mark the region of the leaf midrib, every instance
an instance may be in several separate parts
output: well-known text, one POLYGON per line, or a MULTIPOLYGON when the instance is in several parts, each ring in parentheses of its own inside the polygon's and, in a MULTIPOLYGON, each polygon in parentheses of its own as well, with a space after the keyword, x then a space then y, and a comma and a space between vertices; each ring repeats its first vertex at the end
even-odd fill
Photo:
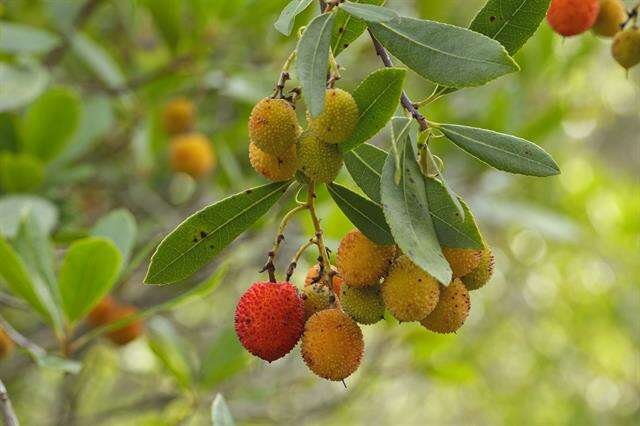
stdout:
POLYGON ((331 193, 338 197, 350 207, 357 213, 381 231, 386 234, 388 234, 388 231, 375 222, 367 216, 352 204, 345 198, 339 194, 332 184, 328 186, 331 193))

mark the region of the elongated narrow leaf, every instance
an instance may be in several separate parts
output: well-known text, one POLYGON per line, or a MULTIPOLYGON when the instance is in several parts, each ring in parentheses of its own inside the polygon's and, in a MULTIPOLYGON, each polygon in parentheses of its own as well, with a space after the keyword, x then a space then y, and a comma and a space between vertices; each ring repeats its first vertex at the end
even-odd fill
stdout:
POLYGON ((212 426, 236 426, 230 411, 222 394, 218 393, 214 399, 211 408, 212 426))
POLYGON ((93 236, 100 236, 108 238, 114 242, 121 254, 122 258, 122 265, 123 269, 127 265, 131 251, 135 245, 137 234, 137 225, 134 217, 127 209, 119 209, 113 211, 99 219, 89 234, 93 236))
POLYGON ((365 198, 343 186, 335 183, 327 185, 330 195, 348 219, 364 234, 371 240, 378 244, 385 245, 389 245, 394 243, 393 237, 385 219, 382 209, 380 205, 365 198))
POLYGON ((175 378, 179 385, 186 389, 189 388, 193 381, 193 374, 188 355, 193 349, 189 347, 187 342, 180 336, 171 323, 167 319, 160 317, 156 317, 149 321, 148 328, 147 339, 149 347, 156 356, 160 362, 171 374, 175 378))
MULTIPOLYGON (((367 26, 366 22, 353 16, 338 8, 332 36, 331 47, 334 55, 338 55, 341 51, 345 49, 363 33, 367 26)), ((384 0, 355 0, 351 3, 354 3, 380 5, 384 3, 384 0)))
POLYGON ((341 9, 345 11, 351 15, 369 22, 386 22, 399 17, 398 14, 393 10, 380 6, 363 3, 363 4, 347 1, 340 5, 341 9))
POLYGON ((516 53, 534 33, 546 15, 550 0, 489 0, 470 25, 470 29, 485 35, 500 42, 512 56, 516 53))
POLYGON ((384 68, 371 73, 354 91, 353 96, 358 106, 359 112, 359 118, 356 128, 349 139, 340 144, 341 151, 346 152, 365 142, 377 134, 386 124, 390 119, 397 108, 404 82, 406 70, 402 68, 384 68))
POLYGON ((399 141, 398 152, 400 156, 400 181, 397 185, 395 180, 396 170, 396 160, 393 150, 388 156, 383 169, 381 184, 381 195, 384 214, 396 242, 405 254, 416 264, 443 284, 448 285, 452 276, 452 271, 442 253, 430 214, 424 179, 407 135, 399 141))
POLYGON ((69 323, 73 324, 82 318, 110 291, 116 280, 121 264, 121 256, 114 243, 104 237, 89 237, 75 242, 69 248, 64 258, 59 275, 59 285, 63 308, 69 323))
POLYGON ((377 203, 380 203, 380 180, 384 164, 387 156, 387 152, 368 143, 364 143, 356 148, 344 154, 344 160, 346 167, 354 181, 364 192, 369 198, 377 203))
POLYGON ((47 52, 56 46, 60 41, 59 37, 49 32, 42 29, 25 25, 4 21, 0 21, 0 52, 13 54, 18 53, 35 54, 47 52))
POLYGON ((212 388, 219 383, 237 374, 246 368, 251 363, 252 359, 239 341, 232 325, 221 330, 210 344, 202 361, 200 372, 200 381, 202 385, 208 388, 212 388))
POLYGON ((207 263, 239 235, 269 210, 287 189, 291 182, 276 182, 241 192, 218 202, 201 210, 188 218, 182 223, 163 240, 152 257, 145 281, 149 284, 165 284, 175 282, 187 278, 207 263))
POLYGON ((274 27, 281 33, 287 36, 291 34, 295 20, 296 16, 304 11, 314 0, 291 0, 285 7, 282 11, 277 21, 275 22, 274 27))
POLYGON ((78 32, 73 35, 71 41, 71 46, 74 52, 96 75, 100 79, 111 88, 121 88, 125 83, 125 77, 118 64, 105 48, 87 36, 78 32))
POLYGON ((460 148, 466 151, 480 160, 497 169, 513 173, 536 176, 549 176, 559 174, 561 170, 551 156, 538 146, 524 139, 514 136, 483 129, 449 124, 443 124, 438 127, 445 135, 449 139, 460 148))
POLYGON ((478 229, 472 214, 464 201, 460 200, 465 214, 463 219, 460 214, 450 195, 442 182, 430 177, 425 177, 425 186, 427 198, 429 205, 429 212, 431 216, 438 239, 441 245, 453 248, 483 248, 482 237, 478 229))
POLYGON ((460 87, 477 86, 501 76, 518 70, 519 68, 500 43, 485 36, 467 29, 432 21, 402 17, 385 23, 370 23, 370 27, 377 39, 395 56, 415 72, 427 79, 439 84, 452 87, 460 87))
POLYGON ((296 61, 297 67, 298 77, 301 83, 306 104, 312 117, 316 117, 324 110, 324 100, 326 87, 328 66, 328 60, 331 38, 331 33, 335 18, 335 13, 326 13, 316 17, 306 28, 298 44, 296 61))

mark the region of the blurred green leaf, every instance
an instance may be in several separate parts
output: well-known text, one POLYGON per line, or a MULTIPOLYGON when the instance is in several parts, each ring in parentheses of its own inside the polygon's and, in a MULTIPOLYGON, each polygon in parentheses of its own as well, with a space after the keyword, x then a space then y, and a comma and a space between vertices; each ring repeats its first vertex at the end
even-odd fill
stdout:
POLYGON ((89 237, 75 242, 70 246, 64 258, 59 275, 59 285, 63 308, 70 325, 81 319, 110 291, 116 280, 121 264, 121 256, 116 246, 110 240, 100 237, 89 237))
MULTIPOLYGON (((336 56, 345 49, 365 31, 367 24, 362 20, 354 17, 340 8, 339 7, 336 16, 336 21, 333 30, 331 46, 333 53, 336 56)), ((370 4, 379 5, 383 4, 385 0, 355 0, 354 2, 365 4, 370 4)))
POLYGON ((25 153, 15 154, 8 152, 4 152, 0 154, 0 188, 7 192, 28 192, 36 189, 42 184, 44 177, 44 168, 42 162, 37 158, 25 153))
POLYGON ((316 117, 324 110, 324 102, 326 87, 326 77, 328 69, 328 63, 332 30, 335 19, 335 13, 327 13, 318 16, 312 20, 305 30, 299 41, 297 48, 297 57, 296 62, 298 77, 303 89, 305 103, 312 117, 316 117))
POLYGON ((41 197, 29 195, 11 195, 0 198, 0 234, 10 238, 14 237, 18 230, 20 221, 22 217, 26 212, 31 211, 38 221, 43 231, 48 235, 57 224, 59 215, 57 207, 49 201, 41 197))
POLYGON ((0 61, 0 89, 0 111, 13 110, 22 107, 37 98, 45 89, 49 83, 50 75, 42 66, 35 61, 30 59, 23 59, 15 63, 9 64, 0 61))
POLYGON ((181 387, 188 388, 191 386, 193 379, 192 371, 187 354, 189 351, 186 343, 182 340, 168 320, 160 317, 156 317, 149 321, 147 339, 150 349, 154 353, 161 363, 173 376, 181 387))
POLYGON ((71 45, 74 52, 104 83, 111 88, 121 88, 125 82, 125 78, 118 64, 104 48, 84 34, 80 33, 75 33, 71 40, 71 45))
POLYGON ((144 283, 153 284, 165 284, 175 282, 188 277, 205 265, 225 247, 269 210, 288 188, 291 182, 276 182, 247 190, 231 196, 201 210, 188 218, 166 237, 160 244, 153 256, 144 283))
POLYGON ((46 368, 65 373, 76 374, 80 372, 82 368, 82 363, 71 359, 63 358, 53 355, 47 355, 40 357, 35 358, 37 363, 40 367, 46 368))
POLYGON ((366 21, 369 22, 377 22, 377 23, 389 21, 399 17, 397 13, 391 9, 371 4, 346 1, 339 5, 340 8, 351 15, 366 21))
POLYGON ((0 114, 0 151, 9 151, 16 152, 19 146, 19 137, 16 124, 17 118, 12 113, 5 112, 0 114))
POLYGON ((57 36, 45 30, 25 25, 4 21, 0 21, 0 52, 12 54, 20 53, 33 54, 43 53, 47 52, 59 44, 60 40, 57 36))
POLYGON ((218 393, 212 402, 211 411, 212 426, 236 426, 230 411, 222 394, 218 393))
POLYGON ((208 349, 201 364, 200 379, 201 384, 206 388, 212 388, 227 379, 232 377, 245 369, 251 363, 251 358, 239 342, 233 327, 229 327, 222 330, 215 340, 208 349))
POLYGON ((182 19, 183 7, 184 2, 181 0, 144 0, 143 3, 150 12, 156 27, 171 50, 176 50, 178 46, 183 27, 182 19))
POLYGON ((291 34, 296 16, 304 11, 314 0, 291 0, 285 7, 282 11, 277 21, 275 22, 274 26, 278 31, 287 36, 291 34))
POLYGON ((105 237, 113 241, 120 252, 122 261, 121 267, 124 268, 128 263, 131 252, 135 244, 137 236, 137 225, 134 216, 127 209, 117 209, 100 218, 91 231, 89 235, 105 237))
POLYGON ((344 160, 346 167, 354 181, 365 193, 369 198, 380 204, 380 180, 384 163, 387 157, 387 152, 368 143, 364 143, 356 148, 344 154, 344 160))
POLYGON ((76 94, 68 89, 60 87, 51 89, 45 93, 29 107, 22 122, 23 150, 45 161, 49 161, 62 151, 70 139, 78 124, 80 113, 80 102, 76 94))
POLYGON ((397 108, 402 91, 406 73, 404 68, 383 68, 372 73, 358 85, 353 94, 359 110, 359 117, 357 125, 351 137, 339 145, 342 152, 346 152, 365 142, 377 134, 389 121, 397 108))

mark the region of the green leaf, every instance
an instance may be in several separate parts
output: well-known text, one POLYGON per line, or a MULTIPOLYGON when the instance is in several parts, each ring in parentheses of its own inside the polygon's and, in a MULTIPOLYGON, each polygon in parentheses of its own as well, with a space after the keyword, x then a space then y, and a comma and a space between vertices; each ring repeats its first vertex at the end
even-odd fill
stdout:
POLYGON ((314 0, 291 0, 285 7, 282 11, 274 26, 279 32, 287 36, 291 34, 296 16, 304 11, 314 0))
POLYGON ((11 64, 0 62, 0 89, 0 112, 19 108, 29 103, 39 96, 44 91, 48 84, 50 77, 48 72, 34 60, 25 59, 11 64))
POLYGON ((387 152, 371 144, 365 143, 344 154, 344 162, 346 167, 354 181, 364 192, 369 198, 377 203, 380 203, 380 179, 382 174, 382 170, 387 156, 387 152))
POLYGON ((230 411, 222 394, 218 393, 212 402, 211 411, 212 426, 236 426, 230 411))
POLYGON ((21 219, 26 212, 31 211, 38 221, 42 230, 46 234, 50 234, 53 229, 57 224, 59 215, 57 207, 49 201, 41 197, 29 195, 11 195, 0 198, 0 234, 12 239, 17 233, 21 219))
POLYGON ((251 358, 239 341, 233 327, 225 327, 218 335, 209 347, 201 365, 200 378, 201 384, 207 388, 212 388, 218 384, 244 370, 251 362, 251 358))
POLYGON ((70 359, 64 358, 59 357, 54 355, 46 355, 35 358, 39 367, 48 368, 56 371, 65 373, 76 374, 80 372, 82 368, 82 363, 70 359))
POLYGON ((44 167, 41 161, 37 158, 25 153, 14 154, 10 152, 2 152, 0 155, 0 188, 7 192, 28 192, 37 188, 42 184, 44 177, 44 167))
POLYGON ((353 96, 358 106, 359 112, 359 119, 356 127, 349 139, 340 144, 340 148, 343 153, 349 151, 373 137, 382 129, 391 118, 397 107, 402 92, 406 71, 402 68, 385 68, 373 72, 355 88, 353 96))
POLYGON ((460 200, 465 214, 462 218, 457 207, 451 197, 443 183, 434 178, 428 177, 424 178, 427 200, 429 204, 429 210, 438 239, 441 245, 453 248, 482 248, 483 244, 482 237, 478 229, 473 216, 465 202, 460 200))
POLYGON ((276 182, 244 191, 224 199, 201 210, 188 218, 166 237, 160 244, 153 256, 144 283, 153 284, 165 284, 175 282, 187 278, 207 263, 238 236, 269 210, 287 189, 291 182, 276 182))
POLYGON ((296 61, 298 77, 302 86, 305 102, 312 117, 316 117, 324 110, 324 101, 327 79, 328 61, 332 30, 335 19, 335 13, 325 13, 314 18, 305 30, 299 41, 297 49, 297 57, 296 61))
POLYGON ((546 15, 550 0, 489 0, 482 10, 476 16, 470 25, 470 29, 485 35, 500 42, 506 49, 510 55, 515 54, 534 33, 546 15))
POLYGON ((106 50, 102 46, 91 39, 87 36, 81 33, 75 33, 71 39, 71 46, 74 52, 96 75, 102 81, 111 88, 121 88, 125 83, 125 78, 118 64, 106 50))
POLYGON ((414 150, 411 144, 410 139, 407 135, 398 140, 398 152, 400 163, 400 183, 396 185, 395 178, 397 161, 393 150, 388 156, 383 169, 381 184, 381 196, 384 214, 396 242, 403 252, 418 266, 442 283, 446 285, 451 281, 452 271, 442 253, 429 211, 429 207, 424 179, 415 157, 414 150))
POLYGON ((518 66, 498 42, 478 33, 462 28, 432 21, 402 17, 385 23, 370 23, 370 27, 376 38, 395 56, 419 75, 438 84, 451 87, 460 87, 477 86, 501 76, 519 70, 518 66))
POLYGON ((513 173, 536 176, 548 176, 560 174, 559 167, 549 154, 533 143, 518 137, 478 128, 448 124, 437 125, 445 136, 460 148, 489 165, 497 169, 513 173))
POLYGON ((121 264, 121 256, 117 248, 110 240, 100 237, 89 237, 74 242, 68 250, 64 258, 59 275, 59 285, 63 308, 69 323, 73 324, 84 317, 111 289, 115 283, 121 264))
POLYGON ((348 219, 364 234, 371 240, 376 243, 382 245, 389 245, 395 243, 385 219, 381 206, 365 198, 343 186, 335 183, 327 185, 330 195, 348 219))
POLYGON ((183 0, 144 0, 144 4, 150 12, 156 27, 160 34, 171 50, 176 50, 183 30, 182 13, 183 0))
POLYGON ((37 28, 25 25, 4 21, 0 21, 0 52, 12 54, 20 53, 33 54, 44 53, 49 51, 59 44, 60 40, 57 36, 47 31, 37 28))
MULTIPOLYGON (((366 22, 353 16, 338 8, 336 15, 336 21, 334 25, 332 37, 331 47, 334 55, 337 56, 341 51, 345 49, 354 41, 366 30, 367 26, 366 22)), ((365 4, 370 4, 379 5, 383 4, 385 0, 354 0, 354 2, 365 4)))
POLYGON ((137 234, 137 225, 134 217, 127 209, 118 209, 100 218, 91 231, 89 235, 96 236, 100 236, 105 237, 113 241, 120 252, 122 260, 122 265, 123 269, 127 265, 131 251, 135 245, 137 234))
POLYGON ((151 320, 148 325, 148 330, 147 339, 149 347, 159 360, 164 367, 172 374, 180 386, 186 389, 190 387, 193 381, 193 375, 187 354, 191 352, 188 348, 186 343, 179 335, 169 321, 161 317, 156 317, 151 320))
POLYGON ((49 90, 33 103, 27 111, 22 123, 23 146, 25 151, 45 161, 51 160, 62 151, 70 139, 78 124, 80 113, 80 103, 76 94, 66 89, 60 88, 55 88, 49 90))
POLYGON ((395 11, 384 7, 365 3, 361 4, 354 2, 347 1, 341 4, 340 3, 340 8, 351 15, 369 22, 386 22, 399 17, 395 11))

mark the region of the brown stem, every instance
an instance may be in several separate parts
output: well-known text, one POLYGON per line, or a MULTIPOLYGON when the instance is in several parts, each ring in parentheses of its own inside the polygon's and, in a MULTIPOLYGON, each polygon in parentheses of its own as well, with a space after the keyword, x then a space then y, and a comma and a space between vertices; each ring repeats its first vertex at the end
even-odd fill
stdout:
POLYGON ((292 259, 287 270, 286 281, 288 282, 293 274, 300 258, 306 249, 312 245, 317 244, 316 238, 311 238, 297 250, 292 259))
POLYGON ((13 328, 13 326, 9 323, 0 315, 0 327, 2 327, 16 345, 21 348, 28 352, 33 358, 41 357, 46 355, 46 351, 42 348, 36 344, 32 342, 27 338, 13 328))
POLYGON ((315 207, 315 203, 316 195, 315 190, 316 186, 315 182, 311 182, 308 187, 308 200, 307 202, 310 214, 313 224, 315 232, 315 237, 318 247, 320 256, 322 276, 329 288, 331 293, 336 301, 332 278, 330 273, 331 269, 330 261, 328 255, 319 218, 318 218, 315 207))

